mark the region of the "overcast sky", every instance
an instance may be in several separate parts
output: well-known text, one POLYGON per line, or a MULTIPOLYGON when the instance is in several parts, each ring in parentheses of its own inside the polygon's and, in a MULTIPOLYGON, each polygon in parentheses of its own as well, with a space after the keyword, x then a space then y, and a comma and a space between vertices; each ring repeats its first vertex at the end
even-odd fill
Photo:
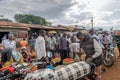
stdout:
POLYGON ((64 25, 76 25, 74 24, 80 25, 84 25, 88 27, 90 27, 90 20, 92 16, 94 19, 94 27, 103 27, 104 29, 108 29, 112 27, 115 27, 112 29, 120 29, 120 0, 0 0, 0 15, 4 15, 5 18, 8 18, 13 20, 14 15, 19 13, 24 14, 24 13, 28 14, 30 13, 35 15, 44 17, 45 18, 49 21, 53 23, 53 25, 61 24, 64 25))

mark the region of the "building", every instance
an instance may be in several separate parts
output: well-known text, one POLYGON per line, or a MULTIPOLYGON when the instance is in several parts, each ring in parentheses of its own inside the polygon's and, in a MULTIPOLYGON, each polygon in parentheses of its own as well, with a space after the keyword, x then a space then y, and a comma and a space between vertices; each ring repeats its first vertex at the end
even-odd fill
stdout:
POLYGON ((58 25, 60 26, 46 26, 42 25, 30 24, 19 23, 9 22, 0 22, 0 40, 2 40, 2 39, 5 34, 12 33, 16 36, 18 40, 22 40, 20 39, 24 38, 28 39, 28 35, 30 35, 35 32, 37 32, 42 29, 48 31, 54 31, 58 32, 71 31, 71 30, 74 31, 78 31, 81 29, 75 28, 71 28, 63 26, 58 25))

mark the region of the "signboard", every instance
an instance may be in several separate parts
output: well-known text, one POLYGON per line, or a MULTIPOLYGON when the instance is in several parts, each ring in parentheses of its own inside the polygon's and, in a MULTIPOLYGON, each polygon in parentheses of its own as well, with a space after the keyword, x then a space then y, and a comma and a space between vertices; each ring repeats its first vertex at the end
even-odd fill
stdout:
POLYGON ((18 38, 27 38, 27 34, 25 33, 18 33, 18 38))

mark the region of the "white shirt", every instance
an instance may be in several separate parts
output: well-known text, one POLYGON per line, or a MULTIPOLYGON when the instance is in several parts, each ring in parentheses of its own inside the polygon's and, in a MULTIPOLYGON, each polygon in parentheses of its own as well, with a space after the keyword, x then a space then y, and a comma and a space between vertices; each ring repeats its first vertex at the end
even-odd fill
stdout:
POLYGON ((47 40, 48 44, 48 47, 51 49, 55 49, 56 40, 53 36, 53 38, 49 37, 47 40))
POLYGON ((71 43, 69 47, 70 47, 70 51, 73 52, 78 52, 80 48, 80 43, 71 43))
POLYGON ((16 43, 13 39, 11 42, 8 38, 7 40, 3 40, 2 43, 3 44, 5 48, 11 48, 16 49, 16 43))
POLYGON ((113 37, 110 35, 108 35, 107 38, 110 44, 111 43, 113 42, 113 37))
POLYGON ((95 39, 94 40, 94 44, 95 54, 91 57, 95 58, 101 55, 102 53, 102 48, 101 47, 95 39))
POLYGON ((103 35, 103 34, 98 34, 98 36, 102 41, 103 35))
POLYGON ((96 38, 100 46, 102 44, 100 39, 96 34, 92 34, 94 35, 91 35, 91 37, 96 38))
POLYGON ((40 36, 36 39, 35 44, 35 50, 37 54, 37 58, 40 59, 43 57, 46 57, 46 53, 45 40, 42 36, 40 36))
POLYGON ((73 43, 71 41, 71 38, 67 38, 67 40, 69 43, 69 44, 73 43))

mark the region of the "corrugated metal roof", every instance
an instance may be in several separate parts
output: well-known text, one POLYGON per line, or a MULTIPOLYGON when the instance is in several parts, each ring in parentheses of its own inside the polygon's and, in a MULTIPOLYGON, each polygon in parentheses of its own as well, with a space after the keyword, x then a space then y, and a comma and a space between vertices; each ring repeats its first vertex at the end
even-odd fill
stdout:
POLYGON ((26 26, 26 25, 18 23, 6 22, 0 22, 0 28, 9 28, 22 29, 28 29, 30 28, 26 26))
MULTIPOLYGON (((9 22, 0 22, 0 28, 10 28, 21 29, 25 29, 29 30, 31 28, 46 29, 51 30, 62 30, 69 31, 68 27, 60 26, 54 27, 56 26, 46 26, 42 25, 30 24, 19 23, 9 22)), ((76 29, 75 28, 75 30, 76 30, 76 29)))

